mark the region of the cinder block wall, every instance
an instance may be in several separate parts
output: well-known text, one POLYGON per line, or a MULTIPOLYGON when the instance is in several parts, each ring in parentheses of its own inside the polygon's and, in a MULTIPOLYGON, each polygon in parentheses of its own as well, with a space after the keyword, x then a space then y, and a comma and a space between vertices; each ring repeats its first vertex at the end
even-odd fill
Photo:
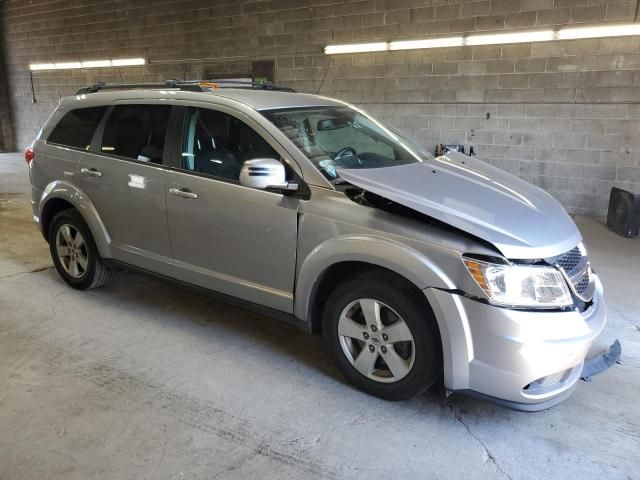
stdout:
POLYGON ((83 85, 99 81, 157 81, 169 78, 194 78, 208 71, 227 73, 246 71, 251 60, 276 59, 276 81, 303 91, 335 96, 368 108, 432 152, 436 143, 462 143, 473 146, 479 157, 547 189, 573 213, 605 215, 610 187, 615 185, 640 192, 640 54, 638 37, 583 40, 497 46, 459 47, 414 51, 325 56, 322 51, 326 43, 417 38, 434 35, 634 20, 636 1, 610 0, 258 0, 177 1, 149 0, 4 0, 4 36, 7 54, 7 73, 18 147, 28 144, 60 98, 83 85), (139 68, 34 72, 35 104, 32 99, 28 63, 70 61, 136 56, 148 58, 150 64, 139 68))
MULTIPOLYGON (((8 87, 6 81, 5 74, 4 41, 0 40, 0 151, 11 151, 15 148, 12 128, 11 123, 11 115, 8 98, 8 87)), ((3 11, 0 6, 0 25, 2 25, 2 17, 3 11)))

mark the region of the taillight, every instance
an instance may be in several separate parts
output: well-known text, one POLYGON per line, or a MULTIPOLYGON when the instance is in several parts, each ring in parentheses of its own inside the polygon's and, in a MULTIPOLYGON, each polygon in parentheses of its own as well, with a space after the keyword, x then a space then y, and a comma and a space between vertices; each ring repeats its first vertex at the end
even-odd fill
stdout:
POLYGON ((29 166, 35 157, 35 153, 34 150, 30 147, 28 147, 25 149, 24 156, 26 161, 29 166))

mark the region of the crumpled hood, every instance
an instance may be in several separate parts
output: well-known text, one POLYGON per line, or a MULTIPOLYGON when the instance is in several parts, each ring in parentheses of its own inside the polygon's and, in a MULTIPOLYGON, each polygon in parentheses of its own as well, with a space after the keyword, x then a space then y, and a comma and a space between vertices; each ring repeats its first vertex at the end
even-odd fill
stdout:
POLYGON ((567 252, 581 242, 581 236, 575 224, 557 200, 543 190, 517 177, 477 159, 455 152, 431 161, 381 168, 363 169, 338 169, 339 176, 349 183, 441 221, 478 237, 494 245, 505 257, 515 259, 530 259, 547 258, 567 252))

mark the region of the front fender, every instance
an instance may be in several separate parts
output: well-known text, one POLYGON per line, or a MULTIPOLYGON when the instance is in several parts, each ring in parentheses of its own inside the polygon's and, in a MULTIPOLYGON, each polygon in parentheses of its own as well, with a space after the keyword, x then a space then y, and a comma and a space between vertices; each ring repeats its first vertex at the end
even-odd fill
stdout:
POLYGON ((365 235, 347 235, 332 238, 322 243, 313 249, 300 264, 297 276, 294 305, 294 312, 297 318, 308 322, 310 316, 312 296, 315 288, 324 272, 333 265, 342 262, 362 262, 388 269, 404 277, 420 289, 431 287, 447 289, 455 288, 453 281, 432 261, 424 255, 403 244, 384 238, 365 235))
POLYGON ((89 228, 93 237, 99 252, 103 258, 112 258, 110 246, 111 242, 111 238, 95 207, 87 196, 75 185, 65 180, 57 180, 47 185, 43 192, 39 202, 39 210, 41 219, 47 208, 48 203, 55 199, 61 199, 66 201, 79 211, 89 228))

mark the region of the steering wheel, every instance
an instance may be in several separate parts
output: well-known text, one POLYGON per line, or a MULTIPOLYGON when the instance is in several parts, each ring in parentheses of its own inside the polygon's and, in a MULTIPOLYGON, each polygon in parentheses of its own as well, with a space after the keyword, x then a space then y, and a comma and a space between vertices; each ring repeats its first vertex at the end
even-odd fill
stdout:
POLYGON ((357 153, 355 149, 349 146, 343 148, 334 156, 334 160, 336 161, 340 160, 343 156, 353 156, 357 155, 357 153))

